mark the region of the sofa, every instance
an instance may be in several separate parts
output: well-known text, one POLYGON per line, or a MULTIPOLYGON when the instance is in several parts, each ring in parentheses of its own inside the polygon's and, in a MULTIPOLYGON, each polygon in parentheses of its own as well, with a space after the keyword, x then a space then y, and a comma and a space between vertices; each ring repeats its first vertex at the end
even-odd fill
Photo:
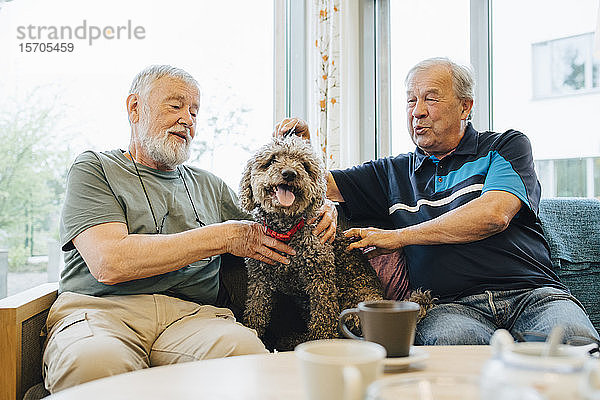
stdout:
MULTIPOLYGON (((540 206, 540 217, 545 236, 549 245, 554 268, 560 278, 585 307, 596 330, 600 330, 600 300, 598 295, 600 286, 600 201, 596 199, 566 198, 542 199, 540 206)), ((41 351, 44 337, 40 336, 49 308, 57 296, 55 283, 48 283, 4 299, 0 300, 0 399, 39 399, 48 394, 41 383, 41 351)), ((239 319, 242 315, 246 296, 246 279, 245 267, 242 259, 229 255, 224 255, 221 276, 223 290, 220 294, 220 301, 231 308, 239 319)), ((347 224, 342 215, 341 225, 347 224)))
POLYGON ((549 245, 552 262, 555 271, 563 283, 569 288, 571 292, 584 306, 596 330, 600 332, 600 200, 596 199, 570 198, 541 199, 539 213, 545 237, 549 245))

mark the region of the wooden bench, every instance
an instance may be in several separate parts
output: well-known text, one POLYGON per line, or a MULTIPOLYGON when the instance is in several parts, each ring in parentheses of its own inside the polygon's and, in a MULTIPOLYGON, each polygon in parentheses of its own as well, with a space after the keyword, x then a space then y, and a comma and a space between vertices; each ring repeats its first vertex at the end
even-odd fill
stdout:
POLYGON ((40 336, 45 324, 47 315, 50 307, 57 297, 58 283, 47 283, 0 300, 0 399, 13 400, 21 400, 28 389, 41 381, 41 350, 44 338, 40 336))

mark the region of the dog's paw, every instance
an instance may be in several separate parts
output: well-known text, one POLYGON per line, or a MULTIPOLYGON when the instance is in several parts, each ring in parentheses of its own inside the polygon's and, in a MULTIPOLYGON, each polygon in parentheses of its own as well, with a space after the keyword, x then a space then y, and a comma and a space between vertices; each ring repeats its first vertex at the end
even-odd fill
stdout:
POLYGON ((407 300, 419 304, 420 308, 417 320, 417 322, 421 320, 425 317, 427 312, 435 306, 435 302, 438 298, 433 297, 430 290, 423 291, 420 289, 416 289, 411 292, 407 300))

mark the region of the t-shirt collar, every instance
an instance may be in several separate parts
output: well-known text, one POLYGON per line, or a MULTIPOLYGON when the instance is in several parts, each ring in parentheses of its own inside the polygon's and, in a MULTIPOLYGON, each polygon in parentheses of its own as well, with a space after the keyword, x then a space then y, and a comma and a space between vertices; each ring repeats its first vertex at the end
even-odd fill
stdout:
MULTIPOLYGON (((181 165, 171 171, 160 170, 153 168, 147 166, 136 162, 137 168, 141 171, 146 171, 153 175, 158 176, 165 178, 172 179, 178 179, 180 175, 179 176, 178 168, 185 168, 181 165)), ((135 170, 131 159, 125 155, 128 151, 121 149, 115 150, 121 159, 123 163, 129 167, 130 169, 135 170)))
MULTIPOLYGON (((476 130, 472 126, 470 121, 465 128, 465 133, 461 139, 456 149, 452 154, 457 155, 473 155, 477 154, 478 135, 476 130)), ((417 171, 422 165, 424 161, 430 157, 430 156, 424 153, 421 149, 417 147, 415 151, 415 171, 417 171)))
POLYGON ((454 154, 459 155, 473 155, 477 154, 478 138, 478 133, 473 127, 471 122, 468 122, 465 129, 465 133, 458 146, 454 154))

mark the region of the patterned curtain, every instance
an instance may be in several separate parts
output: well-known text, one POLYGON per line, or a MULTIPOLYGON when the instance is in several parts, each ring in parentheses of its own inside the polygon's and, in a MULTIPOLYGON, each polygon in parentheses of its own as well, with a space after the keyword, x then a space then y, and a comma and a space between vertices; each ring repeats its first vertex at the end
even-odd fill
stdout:
POLYGON ((325 164, 328 169, 340 168, 340 124, 341 118, 340 95, 340 70, 339 66, 340 56, 340 29, 341 21, 339 0, 313 0, 313 8, 312 23, 315 40, 314 47, 315 57, 311 58, 315 61, 313 65, 314 87, 318 93, 316 106, 319 110, 317 121, 318 125, 316 133, 317 143, 323 151, 325 164))

